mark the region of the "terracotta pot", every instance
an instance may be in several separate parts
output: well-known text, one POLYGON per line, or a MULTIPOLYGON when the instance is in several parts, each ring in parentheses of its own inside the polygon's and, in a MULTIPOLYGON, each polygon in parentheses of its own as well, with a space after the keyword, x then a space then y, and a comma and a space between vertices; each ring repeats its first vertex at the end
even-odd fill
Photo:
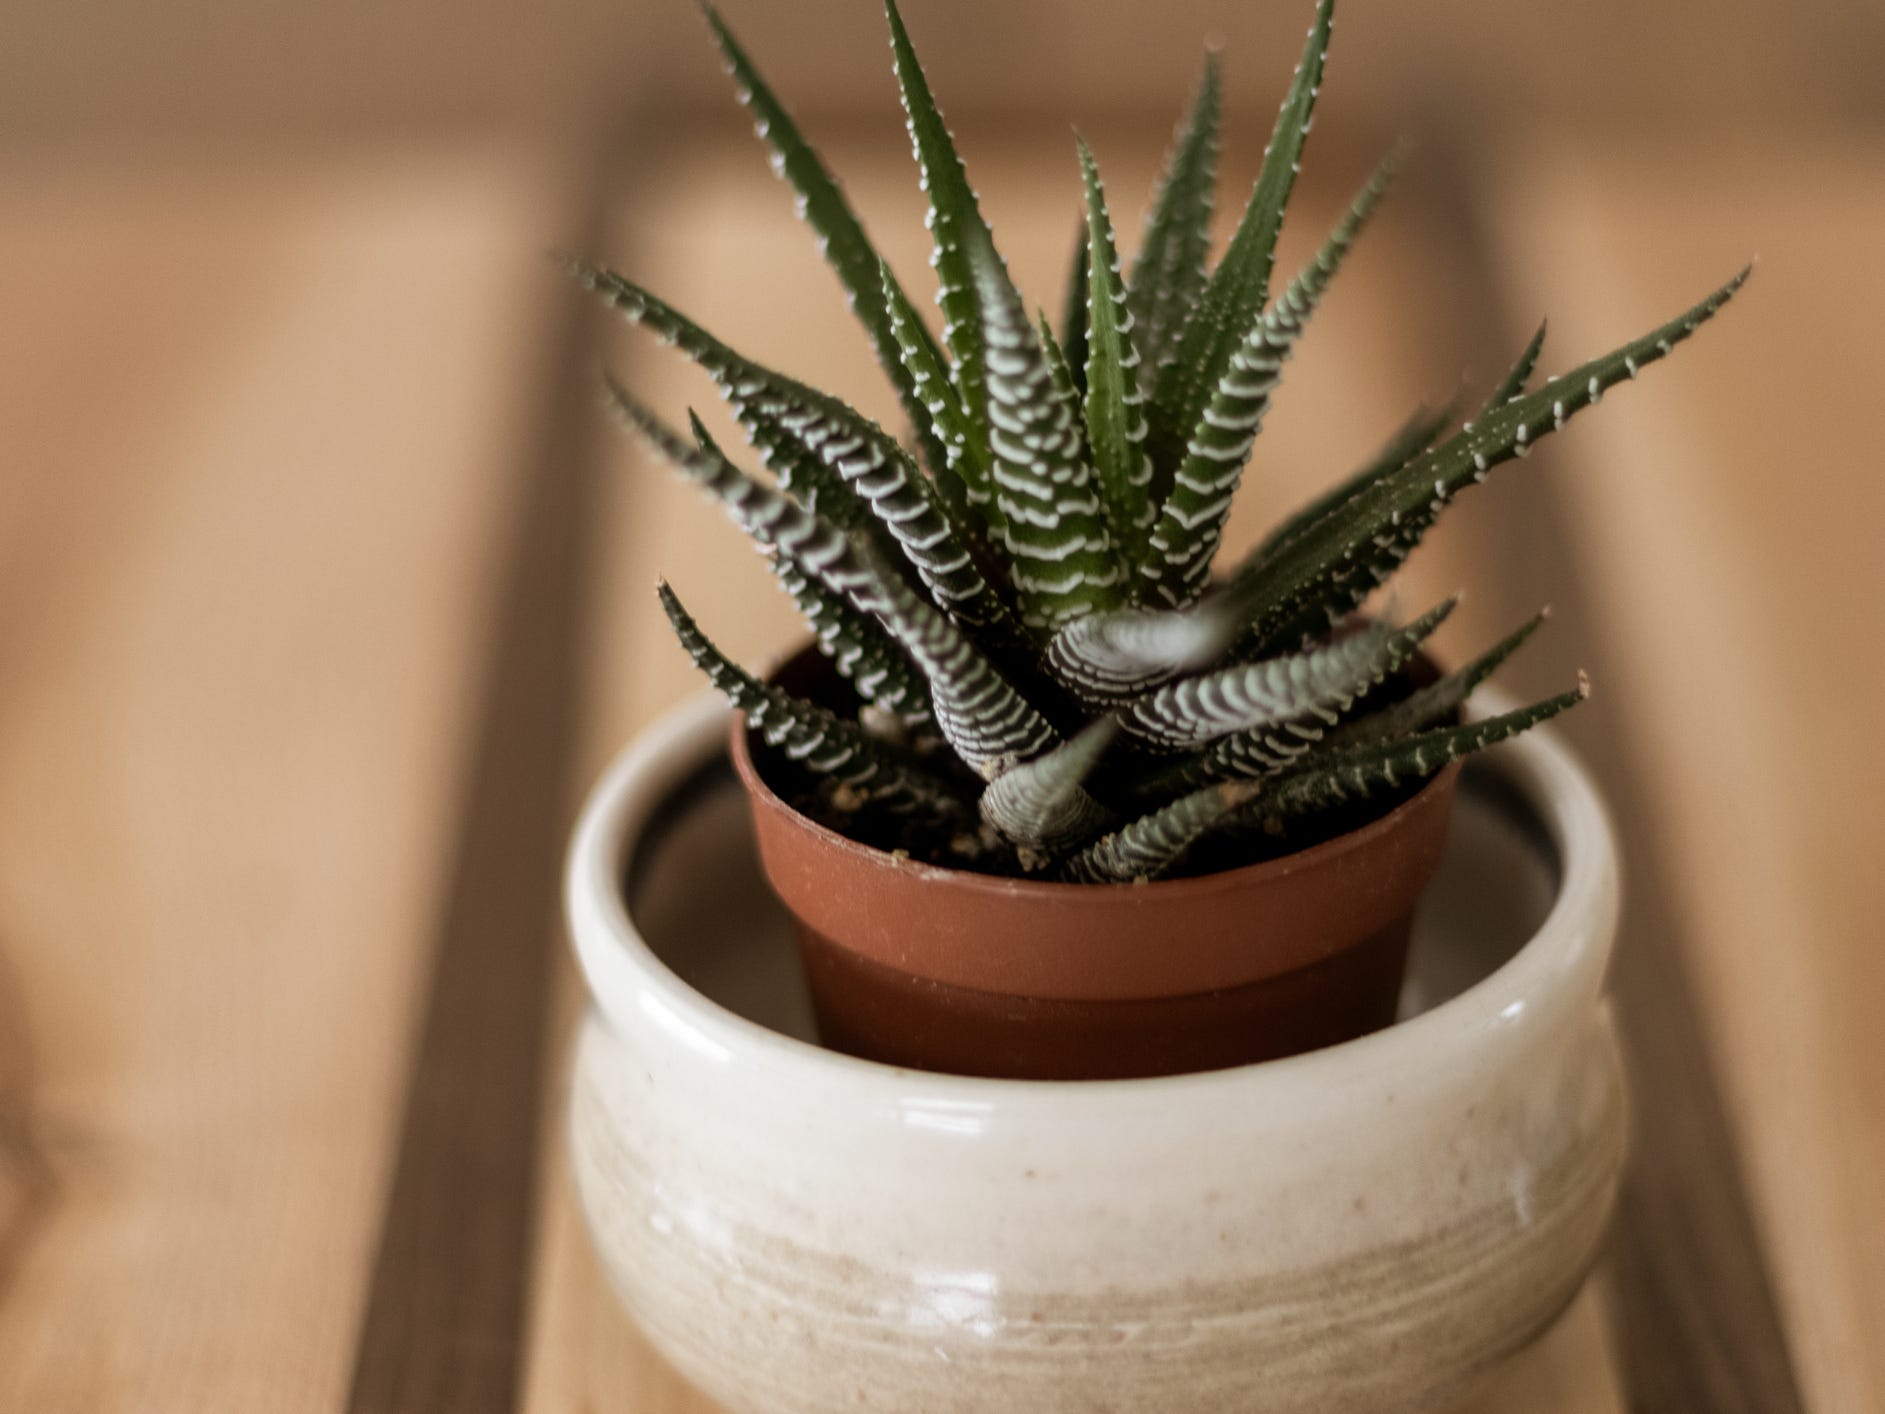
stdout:
MULTIPOLYGON (((760 855, 773 889, 793 916, 823 1044, 885 1063, 953 1074, 1040 1079, 1126 1078, 1211 1070, 1317 1049, 1376 1031, 1394 1021, 1414 910, 1441 857, 1459 768, 1449 767, 1403 804, 1350 833, 1278 859, 1196 878, 1101 887, 1005 878, 928 866, 858 843, 802 815, 778 796, 758 769, 743 721, 735 720, 730 753, 751 799, 760 855)), ((807 649, 775 673, 801 691, 818 660, 807 649)))

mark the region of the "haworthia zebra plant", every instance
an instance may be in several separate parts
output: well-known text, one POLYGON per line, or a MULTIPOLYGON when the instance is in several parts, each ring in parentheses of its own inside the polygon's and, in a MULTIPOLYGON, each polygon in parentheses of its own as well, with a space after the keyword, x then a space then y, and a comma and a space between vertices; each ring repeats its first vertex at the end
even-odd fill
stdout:
POLYGON ((664 583, 660 597, 684 648, 769 746, 804 807, 860 838, 961 867, 1091 882, 1129 881, 1276 852, 1380 808, 1459 757, 1521 732, 1578 702, 1586 687, 1483 720, 1462 720, 1465 697, 1538 626, 1536 618, 1468 666, 1429 682, 1416 676, 1416 656, 1452 602, 1402 624, 1357 613, 1458 495, 1683 341, 1730 299, 1746 271, 1661 328, 1533 388, 1542 329, 1472 421, 1419 414, 1366 466, 1286 522, 1225 573, 1213 570, 1233 496, 1293 345, 1392 178, 1392 157, 1371 177, 1308 266, 1272 297, 1274 252, 1322 80, 1334 0, 1321 0, 1256 183, 1220 262, 1206 265, 1221 103, 1214 57, 1174 141, 1139 250, 1126 273, 1096 160, 1078 144, 1085 227, 1063 329, 1036 320, 1011 281, 893 0, 887 0, 894 63, 930 216, 943 325, 939 341, 869 240, 843 193, 717 12, 705 12, 734 81, 893 383, 912 430, 905 442, 838 399, 744 357, 647 290, 612 272, 572 260, 573 273, 624 315, 682 349, 713 376, 772 479, 739 468, 695 419, 683 435, 610 381, 614 409, 756 540, 848 689, 810 701, 740 669, 715 647, 664 583))

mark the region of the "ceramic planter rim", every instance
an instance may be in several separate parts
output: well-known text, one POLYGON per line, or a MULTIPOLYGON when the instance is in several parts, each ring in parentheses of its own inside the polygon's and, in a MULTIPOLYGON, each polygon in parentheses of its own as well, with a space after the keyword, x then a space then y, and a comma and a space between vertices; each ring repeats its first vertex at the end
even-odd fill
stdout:
MULTIPOLYGON (((730 710, 708 691, 671 710, 622 750, 589 794, 574 833, 565 870, 565 902, 573 947, 597 1010, 613 1030, 653 1023, 702 1061, 719 1066, 759 1065, 815 1083, 843 1087, 864 1103, 909 1104, 914 1097, 981 1105, 1106 1103, 1109 1097, 1170 1095, 1177 1090, 1260 1083, 1282 1100, 1285 1092, 1338 1093, 1354 1082, 1405 1067, 1430 1068, 1439 1052, 1473 1053, 1488 1039, 1543 1024, 1530 1015, 1573 982, 1593 995, 1602 978, 1619 906, 1619 873, 1614 834, 1601 799, 1583 767, 1550 729, 1536 729, 1499 747, 1502 772, 1519 788, 1552 838, 1560 862, 1557 894, 1534 934, 1498 968, 1449 1000, 1378 1032, 1317 1051, 1228 1069, 1133 1079, 1064 1081, 980 1078, 911 1070, 832 1052, 737 1015, 680 980, 643 940, 629 917, 624 888, 627 853, 668 796, 726 744, 730 710)), ((1483 690, 1475 702, 1502 711, 1510 701, 1483 690)))

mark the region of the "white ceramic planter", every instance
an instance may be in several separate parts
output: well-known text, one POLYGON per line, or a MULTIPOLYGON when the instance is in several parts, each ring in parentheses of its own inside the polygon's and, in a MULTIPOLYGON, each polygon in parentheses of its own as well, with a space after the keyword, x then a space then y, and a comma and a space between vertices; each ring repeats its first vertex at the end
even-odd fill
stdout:
MULTIPOLYGON (((629 920, 622 880, 670 798, 722 750, 727 718, 705 698, 669 716, 620 758, 590 799, 572 847, 567 899, 574 942, 596 1004, 577 1044, 570 1123, 577 1181, 597 1249, 628 1309, 669 1360, 731 1410, 773 1414, 882 1409, 907 1414, 1409 1411, 1442 1409, 1547 1326, 1573 1295, 1595 1257, 1623 1158, 1626 1097, 1602 983, 1618 907, 1612 833, 1585 774, 1551 736, 1537 732, 1499 750, 1498 769, 1549 837, 1558 859, 1555 896, 1528 942, 1464 990, 1379 1034, 1296 1058, 1212 1073, 1136 1081, 1057 1083, 969 1079, 900 1070, 833 1054, 738 1015, 683 981, 629 920)), ((696 966, 671 935, 661 945, 682 972, 740 969, 748 927, 717 911, 696 966)), ((728 890, 736 868, 662 882, 671 897, 728 890)), ((1451 870, 1455 896, 1505 885, 1470 858, 1451 870)), ((754 958, 754 973, 789 985, 790 967, 754 958)))

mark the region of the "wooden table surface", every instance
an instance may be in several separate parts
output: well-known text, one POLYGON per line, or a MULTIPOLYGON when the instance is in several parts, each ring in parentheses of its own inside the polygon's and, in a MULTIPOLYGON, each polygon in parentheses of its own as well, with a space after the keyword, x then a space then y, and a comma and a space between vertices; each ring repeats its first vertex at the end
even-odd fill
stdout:
MULTIPOLYGON (((596 411, 595 368, 604 356, 669 411, 711 395, 674 357, 599 322, 539 255, 558 244, 606 255, 749 349, 891 413, 864 343, 750 143, 713 128, 632 167, 548 161, 521 146, 414 147, 268 164, 18 164, 0 183, 0 1234, 0 1409, 37 1413, 355 1411, 707 1414, 618 1313, 587 1250, 561 1153, 564 1035, 582 1003, 556 922, 555 871, 576 800, 612 751, 695 682, 652 600, 661 571, 729 648, 761 660, 792 633, 791 611, 729 527, 631 450, 596 411)), ((1513 685, 1545 689, 1585 665, 1598 692, 1570 729, 1604 777, 1626 838, 1631 902, 1615 982, 1637 1087, 1635 1154, 1603 1272, 1476 1411, 1865 1414, 1885 1407, 1885 930, 1876 857, 1885 787, 1876 606, 1885 599, 1885 490, 1873 421, 1885 374, 1885 150, 1839 133, 1812 145, 1751 134, 1714 144, 1604 154, 1523 137, 1426 147, 1304 342, 1245 487, 1238 540, 1358 458, 1417 401, 1488 383, 1544 312, 1557 368, 1647 328, 1759 253, 1750 289, 1694 346, 1468 499, 1406 575, 1405 603, 1464 584, 1470 596, 1445 642, 1457 654, 1549 600, 1555 622, 1513 685)), ((1022 282, 1055 306, 1076 210, 1069 143, 1050 130, 966 135, 986 202, 1022 282)), ((889 127, 829 144, 895 264, 923 270, 920 207, 899 135, 889 127)), ((1287 247, 1298 258, 1372 154, 1320 133, 1287 247)), ((1157 154, 1103 128, 1093 133, 1125 223, 1157 154)))

